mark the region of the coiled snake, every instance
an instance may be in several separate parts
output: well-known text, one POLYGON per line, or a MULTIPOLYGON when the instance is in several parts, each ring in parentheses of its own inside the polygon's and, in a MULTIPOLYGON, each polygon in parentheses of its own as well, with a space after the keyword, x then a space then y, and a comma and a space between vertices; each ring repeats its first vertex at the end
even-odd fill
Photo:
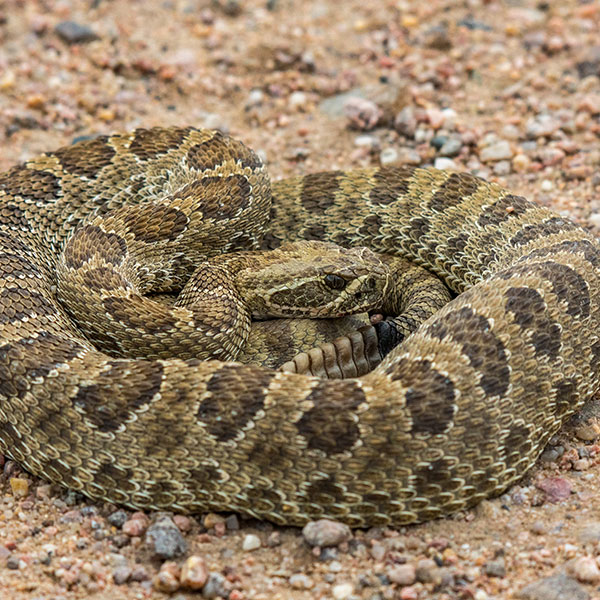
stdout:
MULTIPOLYGON (((385 168, 319 173, 274 183, 271 196, 261 162, 244 145, 220 134, 188 128, 166 128, 102 137, 51 152, 0 174, 0 449, 35 474, 92 497, 136 507, 188 512, 233 511, 284 524, 299 524, 326 516, 357 526, 413 523, 453 513, 503 491, 532 465, 552 433, 598 389, 600 296, 600 248, 594 236, 567 220, 497 186, 467 174, 412 168, 385 168), (145 228, 145 217, 132 217, 133 237, 158 248, 153 258, 189 264, 199 255, 209 256, 236 249, 279 246, 283 240, 324 240, 405 257, 437 274, 458 296, 426 322, 371 373, 361 378, 330 381, 229 362, 172 359, 114 358, 93 347, 58 303, 56 267, 60 259, 81 265, 89 259, 87 245, 65 253, 66 244, 99 215, 136 203, 142 215, 151 201, 169 198, 158 228, 145 228), (164 240, 175 241, 191 222, 184 206, 188 194, 201 194, 198 251, 179 249, 171 258, 161 257, 164 240)), ((116 233, 99 229, 95 235, 107 259, 118 265, 128 242, 116 233)), ((109 304, 106 309, 132 329, 138 315, 109 304)), ((154 323, 168 331, 172 324, 154 323)))

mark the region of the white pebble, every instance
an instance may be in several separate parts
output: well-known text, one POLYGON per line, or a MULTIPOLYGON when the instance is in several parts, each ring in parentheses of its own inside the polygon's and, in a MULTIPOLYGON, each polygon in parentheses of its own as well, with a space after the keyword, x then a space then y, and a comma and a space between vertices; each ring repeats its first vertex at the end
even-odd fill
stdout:
POLYGON ((457 170, 458 168, 456 163, 452 159, 444 157, 437 157, 434 162, 434 166, 436 169, 449 170, 457 170))
POLYGON ((368 135, 360 135, 355 138, 354 143, 355 146, 360 147, 374 148, 379 145, 379 141, 376 137, 368 135))
POLYGON ((396 149, 392 148, 385 148, 380 154, 380 164, 383 166, 390 165, 396 163, 398 159, 398 153, 396 149))
POLYGON ((546 179, 541 182, 541 190, 547 192, 551 191, 554 189, 554 185, 552 181, 547 179, 546 179))
POLYGON ((295 108, 301 108, 305 106, 307 102, 307 97, 305 93, 300 91, 295 91, 290 95, 288 100, 290 107, 295 108))
POLYGON ((332 594, 335 600, 343 600, 347 598, 352 595, 353 591, 353 585, 349 583, 340 584, 335 586, 332 591, 332 594))
POLYGON ((496 161, 510 159, 514 156, 509 142, 505 140, 500 140, 496 142, 486 146, 479 152, 479 158, 484 162, 496 161))
POLYGON ((257 549, 261 547, 261 542, 259 537, 253 534, 249 534, 244 537, 242 548, 245 551, 252 551, 257 549))

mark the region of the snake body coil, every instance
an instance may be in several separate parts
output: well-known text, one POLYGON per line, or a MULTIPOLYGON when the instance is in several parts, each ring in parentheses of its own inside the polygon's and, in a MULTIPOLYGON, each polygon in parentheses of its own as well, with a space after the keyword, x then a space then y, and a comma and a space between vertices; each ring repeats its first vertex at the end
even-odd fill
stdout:
MULTIPOLYGON (((600 359, 600 245, 592 235, 556 214, 471 175, 424 169, 402 168, 320 173, 275 183, 271 194, 259 160, 243 145, 217 133, 167 127, 99 138, 43 155, 0 175, 0 449, 34 473, 90 496, 137 507, 190 512, 233 511, 284 524, 302 524, 319 517, 335 518, 356 526, 413 523, 452 513, 500 492, 523 475, 561 424, 597 390, 600 359), (278 247, 284 240, 317 239, 403 256, 435 272, 458 296, 398 347, 370 374, 359 379, 330 381, 229 362, 169 359, 159 360, 113 358, 94 348, 67 316, 57 297, 55 268, 66 243, 90 218, 121 206, 145 201, 204 193, 198 247, 163 260, 191 261, 195 255, 212 255, 239 248, 278 247)), ((167 237, 174 241, 192 220, 183 203, 165 209, 161 229, 145 228, 142 216, 133 225, 135 238, 159 247, 167 237)), ((116 233, 99 229, 96 236, 108 260, 119 261, 126 241, 116 233)), ((117 306, 106 310, 126 323, 140 317, 117 306)), ((67 257, 74 264, 86 262, 86 248, 78 249, 67 257)))

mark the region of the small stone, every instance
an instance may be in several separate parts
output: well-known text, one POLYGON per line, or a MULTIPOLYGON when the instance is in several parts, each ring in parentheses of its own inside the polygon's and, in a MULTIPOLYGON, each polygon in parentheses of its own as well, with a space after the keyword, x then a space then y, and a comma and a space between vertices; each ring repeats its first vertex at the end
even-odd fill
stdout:
POLYGON ((509 159, 512 159, 513 153, 509 142, 505 140, 500 140, 498 141, 486 146, 479 151, 479 157, 482 162, 490 162, 509 159))
POLYGON ((295 91, 289 96, 288 101, 290 107, 297 110, 305 108, 307 104, 307 97, 305 93, 301 91, 295 91))
POLYGON ((457 170, 458 168, 456 162, 449 158, 443 157, 437 157, 434 162, 434 166, 436 169, 447 170, 457 170))
POLYGON ((530 584, 517 592, 516 597, 522 600, 589 600, 590 597, 587 591, 575 580, 563 574, 559 574, 541 579, 530 584))
POLYGON ((20 562, 18 558, 14 556, 9 556, 6 562, 6 567, 11 570, 18 570, 19 568, 19 564, 20 562))
POLYGON ((519 173, 523 173, 527 171, 531 164, 531 159, 525 154, 520 153, 513 157, 512 166, 515 172, 519 173))
POLYGON ((374 128, 383 116, 383 112, 381 108, 376 105, 373 101, 356 96, 347 99, 344 105, 344 113, 348 120, 351 127, 356 129, 368 131, 374 128))
POLYGON ((565 157, 566 153, 558 148, 551 148, 547 147, 545 148, 541 148, 538 154, 540 160, 544 166, 551 166, 559 164, 565 157))
POLYGON ((418 561, 415 571, 416 579, 422 583, 435 583, 439 577, 437 572, 439 568, 433 559, 423 559, 418 561))
POLYGON ((186 532, 190 531, 192 524, 192 520, 188 517, 184 515, 174 515, 173 520, 174 523, 178 528, 181 532, 186 532))
POLYGON ((505 562, 504 558, 500 557, 494 560, 488 561, 485 565, 485 572, 488 576, 497 577, 504 577, 506 574, 505 562))
POLYGON ((371 547, 370 552, 371 556, 377 561, 381 561, 385 558, 386 552, 386 547, 382 544, 376 543, 371 547))
POLYGON ((560 122, 548 114, 541 114, 531 118, 525 123, 526 134, 528 138, 533 139, 540 137, 548 137, 560 129, 560 122))
POLYGON ((408 138, 413 138, 417 128, 417 121, 414 108, 411 106, 406 106, 398 113, 393 124, 397 132, 408 138))
POLYGON ((135 518, 131 518, 123 524, 122 529, 123 533, 131 537, 138 537, 144 534, 148 526, 147 522, 142 519, 135 518))
POLYGON ((240 524, 237 515, 233 514, 229 516, 228 516, 225 521, 227 530, 232 531, 236 531, 240 529, 240 524))
POLYGON ((245 551, 252 551, 257 549, 261 547, 261 542, 260 538, 256 535, 252 534, 247 534, 244 538, 242 548, 245 551))
POLYGON ((394 148, 385 148, 380 154, 380 162, 381 166, 389 166, 393 165, 398 164, 398 151, 394 148))
POLYGON ((537 482, 536 487, 544 492, 547 500, 552 503, 556 503, 566 499, 571 495, 572 487, 571 483, 566 479, 559 477, 550 477, 537 482))
POLYGON ((582 543, 596 543, 600 541, 600 522, 596 521, 592 522, 588 522, 579 529, 578 534, 578 541, 582 543))
POLYGON ((460 139, 451 137, 447 139, 439 149, 439 153, 441 156, 450 157, 456 156, 460 153, 462 146, 462 142, 460 139))
POLYGON ((248 109, 257 106, 261 105, 264 99, 264 92, 260 89, 254 89, 249 92, 245 107, 248 109))
POLYGON ((21 478, 11 477, 9 480, 12 493, 16 498, 24 498, 28 495, 29 489, 29 481, 25 479, 21 478))
POLYGON ((543 521, 535 521, 530 527, 530 531, 536 535, 545 535, 548 531, 548 529, 546 525, 543 521))
POLYGON ((220 573, 214 572, 210 572, 206 583, 202 591, 202 596, 209 599, 220 598, 226 598, 229 596, 229 592, 226 580, 220 573))
POLYGON ((295 574, 289 577, 289 582, 291 587, 295 589, 306 590, 312 589, 315 585, 313 579, 304 574, 295 574))
POLYGON ((511 171, 511 162, 507 160, 501 160, 494 164, 493 170, 496 175, 508 175, 511 171))
POLYGON ((339 584, 333 587, 332 593, 334 600, 344 600, 352 595, 354 589, 352 584, 348 583, 342 583, 344 584, 339 584))
POLYGON ((128 515, 126 511, 122 510, 117 510, 109 515, 107 519, 110 524, 119 529, 123 527, 124 523, 128 520, 128 515))
POLYGON ((223 516, 213 513, 207 513, 204 517, 203 521, 203 525, 206 529, 210 529, 214 528, 216 524, 225 522, 225 518, 223 516))
POLYGON ((89 26, 80 24, 72 21, 64 21, 56 25, 55 32, 64 42, 71 44, 75 44, 86 43, 100 38, 89 26))
POLYGON ((114 569, 113 574, 113 579, 114 583, 118 585, 122 585, 126 583, 129 579, 131 575, 132 571, 128 566, 124 565, 118 567, 114 569))
POLYGON ((163 592, 172 593, 178 590, 180 586, 179 579, 179 570, 176 563, 172 562, 164 562, 161 566, 159 571, 153 579, 153 584, 156 589, 163 592))
POLYGON ((409 564, 405 564, 403 565, 397 565, 386 571, 387 576, 391 582, 403 586, 411 585, 416 582, 416 571, 414 566, 409 564))
POLYGON ((368 148, 373 150, 379 147, 379 140, 375 136, 367 135, 359 135, 354 140, 354 145, 358 147, 368 148))
POLYGON ((553 190, 554 188, 554 183, 551 181, 546 179, 542 181, 540 185, 540 189, 545 192, 549 192, 553 190))
POLYGON ((181 585, 192 590, 198 590, 204 587, 208 579, 208 572, 205 561, 201 556, 189 556, 183 564, 181 571, 180 580, 181 585))
POLYGON ((145 540, 157 557, 168 559, 177 557, 185 553, 187 545, 180 531, 170 517, 162 517, 147 530, 145 540))
POLYGON ((141 565, 137 565, 132 569, 130 577, 130 581, 140 582, 149 580, 149 575, 145 567, 141 565))
POLYGON ((571 566, 570 571, 577 580, 583 583, 597 583, 600 579, 600 570, 594 558, 588 556, 584 556, 577 559, 571 566))
POLYGON ((302 533, 306 542, 311 546, 329 547, 338 545, 342 543, 350 540, 352 536, 350 528, 346 525, 339 522, 325 519, 315 521, 311 521, 303 528, 302 533))

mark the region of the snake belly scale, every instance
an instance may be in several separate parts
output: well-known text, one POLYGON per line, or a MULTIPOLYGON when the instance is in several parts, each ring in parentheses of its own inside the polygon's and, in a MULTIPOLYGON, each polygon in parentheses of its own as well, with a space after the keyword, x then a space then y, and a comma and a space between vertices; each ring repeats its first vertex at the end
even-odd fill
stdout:
MULTIPOLYGON (((248 148, 221 134, 188 128, 156 128, 90 140, 43 155, 0 175, 0 449, 33 473, 94 498, 141 508, 186 512, 231 511, 297 526, 323 516, 358 526, 413 523, 449 514, 500 492, 523 475, 561 424, 597 390, 600 358, 600 245, 590 233, 544 208, 468 174, 413 168, 380 168, 312 174, 272 184, 272 199, 262 165, 248 148), (56 295, 55 267, 66 242, 90 217, 127 204, 140 204, 200 187, 206 192, 200 252, 212 255, 236 249, 273 248, 285 241, 318 239, 405 257, 437 274, 458 295, 397 348, 371 373, 361 378, 330 381, 253 366, 220 361, 117 359, 95 349, 68 318, 56 295)), ((139 236, 174 236, 190 219, 186 214, 164 219, 173 225, 160 232, 139 230, 139 236)), ((102 241, 118 261, 119 236, 105 234, 102 241)))

